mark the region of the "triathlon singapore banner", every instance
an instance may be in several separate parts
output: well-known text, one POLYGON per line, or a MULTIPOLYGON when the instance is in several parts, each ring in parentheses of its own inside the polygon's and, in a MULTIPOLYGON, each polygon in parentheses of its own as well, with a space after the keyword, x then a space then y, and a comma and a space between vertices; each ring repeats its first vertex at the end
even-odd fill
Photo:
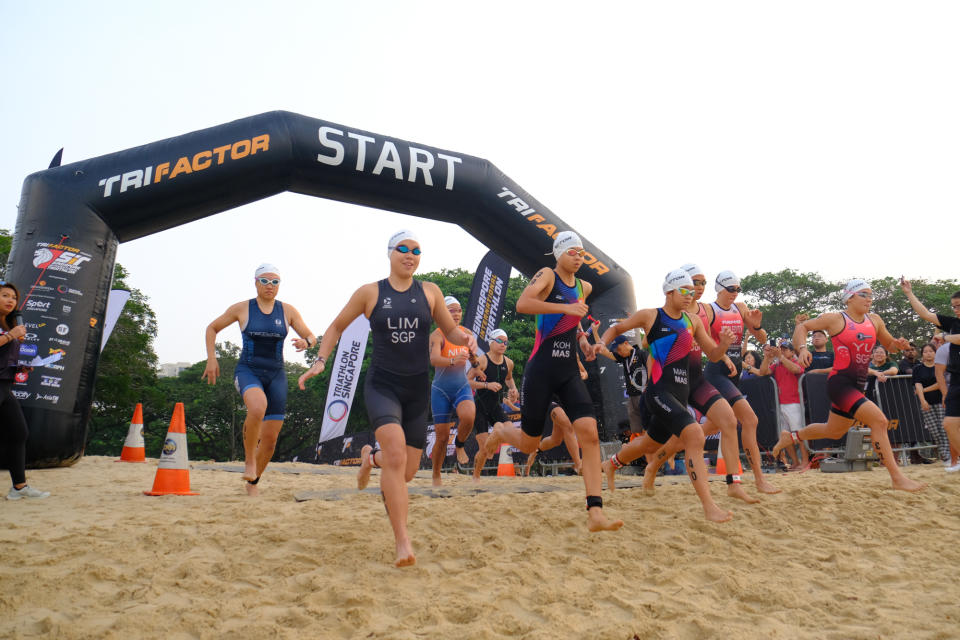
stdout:
MULTIPOLYGON (((34 371, 17 392, 30 430, 26 457, 31 467, 73 464, 83 453, 118 243, 133 240, 287 191, 456 224, 529 278, 542 267, 555 265, 551 252, 553 239, 559 231, 574 230, 584 240, 584 264, 577 276, 593 284, 589 312, 598 320, 627 316, 636 311, 632 279, 618 264, 589 240, 589 234, 573 228, 485 159, 283 111, 273 111, 106 155, 38 171, 24 180, 6 276, 22 290, 21 310, 28 333, 27 342, 48 365, 34 371)), ((626 415, 618 400, 623 391, 613 366, 600 376, 598 390, 613 402, 599 400, 601 424, 614 425, 626 415)), ((600 157, 599 145, 595 154, 580 154, 578 158, 600 157)))
POLYGON ((485 353, 490 349, 487 338, 490 332, 498 327, 503 312, 511 269, 511 265, 493 251, 489 251, 478 265, 472 285, 463 325, 472 331, 476 337, 479 349, 485 353))
POLYGON ((364 358, 365 349, 369 333, 369 320, 362 314, 347 327, 340 339, 335 359, 328 365, 331 372, 319 443, 344 435, 364 358))

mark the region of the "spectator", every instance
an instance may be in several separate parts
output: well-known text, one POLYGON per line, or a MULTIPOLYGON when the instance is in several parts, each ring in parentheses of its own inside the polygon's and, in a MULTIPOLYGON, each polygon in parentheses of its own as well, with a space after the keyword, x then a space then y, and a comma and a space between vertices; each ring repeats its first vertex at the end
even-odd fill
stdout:
POLYGON ((743 370, 741 376, 741 380, 747 380, 758 376, 760 371, 758 359, 756 351, 751 350, 746 352, 743 361, 743 370))
MULTIPOLYGON (((764 348, 764 357, 758 375, 773 375, 778 388, 781 421, 782 431, 797 432, 805 426, 804 413, 799 394, 799 378, 804 372, 792 344, 788 339, 781 343, 779 348, 768 346, 764 348)), ((809 465, 809 453, 802 439, 798 445, 800 458, 792 446, 784 448, 792 462, 792 469, 806 469, 809 465)))
POLYGON ((824 331, 820 330, 812 332, 813 351, 810 351, 812 359, 811 363, 805 372, 808 373, 818 373, 829 374, 832 369, 834 358, 834 353, 826 349, 827 341, 827 336, 824 331))
POLYGON ((879 344, 873 349, 868 371, 868 381, 865 394, 871 401, 877 403, 876 388, 877 382, 886 382, 888 377, 897 375, 899 371, 897 367, 889 357, 886 348, 879 344))
MULTIPOLYGON (((940 345, 937 349, 935 357, 934 365, 936 380, 942 396, 946 399, 951 374, 946 370, 949 363, 949 345, 943 340, 942 333, 938 333, 934 335, 934 339, 940 337, 940 345)), ((951 441, 950 448, 951 464, 947 469, 960 469, 960 452, 951 441)), ((931 340, 931 344, 936 344, 936 340, 931 340)), ((946 431, 946 424, 943 429, 946 431)), ((949 439, 949 431, 947 433, 949 439)))
MULTIPOLYGON (((643 429, 642 413, 643 395, 647 375, 645 366, 647 357, 647 353, 639 347, 631 344, 625 335, 618 335, 611 344, 612 349, 608 350, 604 346, 598 354, 622 364, 627 397, 627 409, 630 426, 633 433, 641 433, 643 429)), ((597 344, 602 344, 599 340, 597 335, 597 344)))
POLYGON ((919 363, 917 359, 917 350, 916 343, 911 341, 909 347, 903 351, 903 355, 897 364, 900 375, 912 375, 912 371, 919 363))
POLYGON ((922 359, 912 371, 912 378, 917 396, 920 402, 922 422, 937 445, 940 458, 947 467, 951 466, 951 458, 949 442, 943 427, 943 421, 945 414, 943 403, 943 396, 936 378, 935 369, 936 348, 931 342, 922 347, 922 359))

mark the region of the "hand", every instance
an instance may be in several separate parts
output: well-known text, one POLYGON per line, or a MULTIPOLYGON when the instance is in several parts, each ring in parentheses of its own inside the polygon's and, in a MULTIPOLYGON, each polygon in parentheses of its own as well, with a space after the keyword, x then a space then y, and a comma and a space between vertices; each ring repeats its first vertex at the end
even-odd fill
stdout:
POLYGON ((885 382, 887 381, 887 377, 884 373, 880 372, 879 371, 876 375, 876 378, 877 376, 879 382, 885 382))
POLYGON ((566 308, 565 314, 580 317, 587 315, 590 307, 582 300, 578 300, 578 302, 570 304, 564 305, 566 308))
POLYGON ((931 410, 931 406, 929 404, 925 399, 921 399, 920 403, 922 411, 926 412, 931 410))
POLYGON ((780 357, 782 353, 778 347, 774 347, 769 345, 764 345, 764 358, 770 357, 771 359, 780 357))
POLYGON ((795 320, 795 324, 801 324, 809 320, 809 314, 805 313, 800 313, 802 314, 797 314, 794 319, 795 320))
POLYGON ((588 378, 588 373, 585 369, 581 369, 580 372, 580 376, 581 380, 587 380, 588 378))
POLYGON ((17 325, 12 328, 8 333, 12 338, 16 339, 21 342, 25 341, 26 330, 25 326, 21 325, 17 325))
POLYGON ((486 375, 484 371, 482 369, 476 368, 477 373, 476 378, 478 380, 482 381, 486 381, 486 375))
POLYGON ((468 331, 461 330, 461 333, 465 335, 466 339, 466 345, 470 353, 475 353, 478 348, 477 344, 476 339, 472 333, 468 331))
POLYGON ((598 328, 600 326, 601 322, 598 320, 594 319, 592 323, 592 327, 594 328, 598 328))
POLYGON ((309 379, 322 373, 325 369, 325 363, 318 359, 307 371, 298 378, 298 386, 300 390, 305 390, 305 382, 309 379))
POLYGON ((217 379, 220 375, 220 371, 218 362, 215 357, 212 359, 208 359, 207 364, 203 373, 201 376, 201 381, 207 380, 209 385, 215 385, 217 379))
POLYGON ((498 392, 502 389, 502 385, 498 382, 487 382, 485 388, 486 389, 491 391, 498 392))
POLYGON ((722 359, 724 363, 728 368, 729 372, 728 377, 734 377, 737 373, 736 367, 728 356, 724 355, 722 359))
POLYGON ((469 358, 468 354, 464 353, 460 353, 453 357, 453 363, 448 366, 458 368, 464 367, 467 362, 469 358))
POLYGON ((292 339, 292 343, 296 349, 297 352, 301 352, 306 350, 310 348, 309 342, 306 338, 297 338, 292 339))
POLYGON ((605 346, 600 342, 590 345, 589 349, 592 353, 592 357, 589 358, 589 360, 593 360, 605 350, 605 346))
POLYGON ((894 340, 894 344, 898 347, 900 351, 904 351, 911 346, 909 341, 905 338, 901 337, 894 340))
POLYGON ((736 340, 736 336, 733 332, 729 327, 725 327, 719 334, 720 339, 720 343, 725 344, 724 349, 730 345, 736 340))
POLYGON ((812 360, 812 356, 806 346, 802 346, 798 353, 798 357, 800 365, 805 369, 811 364, 812 360))
POLYGON ((507 394, 507 397, 510 402, 516 403, 519 399, 519 391, 514 387, 510 388, 507 394))
POLYGON ((912 285, 910 281, 901 276, 900 281, 900 286, 902 291, 908 296, 912 291, 912 285))
POLYGON ((758 309, 754 309, 752 310, 748 310, 746 314, 745 313, 745 318, 748 322, 748 327, 758 327, 762 325, 762 311, 758 309))

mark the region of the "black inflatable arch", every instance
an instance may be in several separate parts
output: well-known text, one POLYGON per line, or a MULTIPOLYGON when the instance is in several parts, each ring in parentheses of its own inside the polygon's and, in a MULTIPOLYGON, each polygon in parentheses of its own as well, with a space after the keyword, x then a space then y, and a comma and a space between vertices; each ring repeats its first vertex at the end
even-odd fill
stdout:
MULTIPOLYGON (((551 261, 552 236, 567 225, 486 160, 405 141, 283 111, 276 111, 33 174, 24 182, 7 274, 23 291, 22 309, 29 341, 42 357, 60 354, 60 359, 34 371, 26 383, 15 386, 30 427, 27 459, 33 467, 70 464, 82 456, 92 399, 104 316, 118 243, 142 237, 285 191, 295 192, 454 223, 497 252, 528 277, 551 261)), ((580 233, 588 253, 580 275, 593 284, 592 315, 601 320, 622 317, 635 309, 632 280, 621 268, 580 233)), ((619 367, 606 367, 600 383, 607 429, 624 415, 619 367)))

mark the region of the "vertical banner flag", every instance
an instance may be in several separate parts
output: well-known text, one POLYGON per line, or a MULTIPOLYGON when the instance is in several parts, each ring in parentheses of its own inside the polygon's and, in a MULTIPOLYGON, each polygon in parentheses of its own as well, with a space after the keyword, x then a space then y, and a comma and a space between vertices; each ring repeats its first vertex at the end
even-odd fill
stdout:
POLYGON ((504 308, 511 265, 493 251, 488 251, 479 264, 476 271, 465 313, 463 325, 472 331, 476 337, 479 349, 485 353, 489 350, 487 336, 494 329, 498 327, 504 308))
POLYGON ((319 443, 342 436, 344 434, 362 366, 369 330, 369 320, 361 314, 348 327, 341 336, 335 359, 328 362, 327 367, 331 373, 319 443))
POLYGON ((100 350, 102 351, 116 324, 126 303, 132 294, 129 290, 118 289, 114 289, 109 292, 108 302, 105 315, 103 333, 102 333, 100 350))

